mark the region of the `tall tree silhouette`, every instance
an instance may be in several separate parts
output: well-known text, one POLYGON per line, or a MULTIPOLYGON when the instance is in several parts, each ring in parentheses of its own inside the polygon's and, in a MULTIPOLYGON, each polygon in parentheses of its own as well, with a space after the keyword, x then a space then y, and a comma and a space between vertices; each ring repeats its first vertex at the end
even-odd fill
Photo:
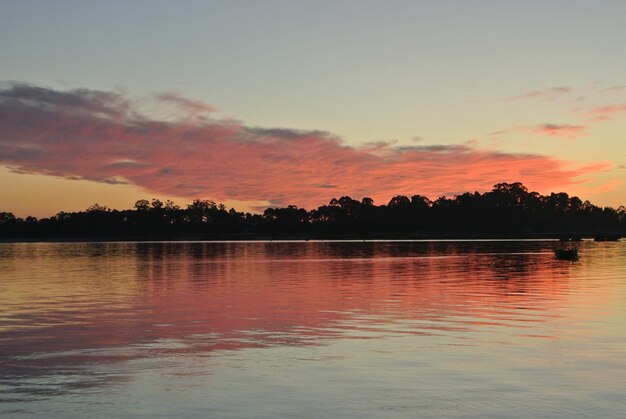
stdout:
POLYGON ((309 211, 294 205, 268 208, 261 214, 242 213, 209 200, 194 200, 183 209, 171 201, 139 199, 133 209, 118 211, 95 203, 81 212, 60 212, 53 217, 38 219, 34 217, 19 218, 8 212, 0 212, 0 238, 9 239, 130 239, 134 240, 155 239, 217 239, 310 237, 329 238, 352 237, 357 238, 390 237, 487 236, 553 235, 613 235, 626 233, 626 208, 599 207, 563 192, 542 195, 530 191, 521 183, 497 183, 492 190, 484 193, 468 192, 450 198, 441 197, 433 201, 419 194, 393 196, 386 205, 375 205, 371 198, 365 197, 359 200, 346 196, 331 199, 328 204, 309 211))

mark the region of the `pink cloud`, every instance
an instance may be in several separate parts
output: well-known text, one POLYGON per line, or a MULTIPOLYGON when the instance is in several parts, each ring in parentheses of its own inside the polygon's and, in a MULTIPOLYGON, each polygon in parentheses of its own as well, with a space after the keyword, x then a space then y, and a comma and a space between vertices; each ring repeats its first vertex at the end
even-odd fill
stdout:
POLYGON ((560 124, 552 124, 548 123, 526 128, 529 130, 539 135, 567 139, 574 139, 588 135, 587 134, 587 127, 578 125, 560 124))
POLYGON ((470 145, 431 145, 399 146, 387 141, 356 148, 345 144, 341 139, 327 132, 253 127, 232 120, 185 118, 174 121, 155 120, 140 114, 122 96, 89 90, 59 91, 17 84, 0 92, 0 163, 24 172, 112 183, 130 182, 162 195, 186 198, 209 198, 215 200, 262 200, 281 205, 290 204, 312 207, 325 203, 333 196, 350 195, 354 197, 370 196, 378 202, 384 202, 394 195, 419 193, 432 197, 463 191, 487 190, 497 182, 523 181, 530 189, 545 192, 582 183, 581 177, 606 169, 609 165, 600 163, 582 167, 548 156, 508 153, 486 150, 470 145))
POLYGON ((500 130, 489 133, 490 136, 497 137, 510 133, 531 133, 537 135, 570 140, 588 136, 588 127, 579 125, 544 123, 546 124, 532 125, 526 125, 516 126, 507 130, 500 130))
POLYGON ((619 104, 615 105, 610 105, 598 107, 592 109, 588 112, 594 122, 595 121, 600 122, 612 120, 622 114, 626 114, 626 104, 619 104))

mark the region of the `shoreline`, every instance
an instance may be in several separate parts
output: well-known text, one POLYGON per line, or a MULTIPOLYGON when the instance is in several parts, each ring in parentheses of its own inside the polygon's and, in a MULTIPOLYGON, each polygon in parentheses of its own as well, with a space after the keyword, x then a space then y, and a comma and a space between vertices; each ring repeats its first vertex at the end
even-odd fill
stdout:
POLYGON ((64 237, 4 238, 0 238, 0 244, 23 243, 149 243, 161 242, 182 243, 187 242, 226 243, 249 242, 397 242, 461 241, 561 241, 565 242, 590 241, 618 241, 622 237, 626 237, 626 233, 602 233, 598 234, 580 233, 560 233, 547 232, 543 233, 505 234, 470 234, 464 233, 397 235, 369 235, 365 236, 349 235, 338 235, 316 236, 289 235, 271 236, 267 235, 249 236, 223 236, 205 237, 197 236, 175 237, 82 237, 78 238, 64 237))

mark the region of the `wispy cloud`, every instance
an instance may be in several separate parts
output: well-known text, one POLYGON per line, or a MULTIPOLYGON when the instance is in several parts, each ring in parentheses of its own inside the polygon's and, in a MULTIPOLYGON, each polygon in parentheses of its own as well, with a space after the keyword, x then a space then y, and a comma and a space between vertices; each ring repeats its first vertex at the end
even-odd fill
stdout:
POLYGON ((507 129, 492 132, 488 134, 493 137, 498 137, 512 133, 529 133, 540 136, 571 140, 580 138, 588 135, 588 126, 566 124, 544 123, 545 124, 531 125, 520 125, 507 129))
POLYGON ((623 185, 624 181, 620 179, 612 179, 595 186, 587 185, 580 188, 578 193, 584 196, 591 195, 601 194, 614 191, 623 185))
POLYGON ((607 92, 619 92, 625 90, 626 90, 626 85, 613 85, 615 86, 610 86, 603 89, 602 91, 607 92))
POLYGON ((521 94, 507 97, 503 99, 505 102, 526 101, 533 101, 554 102, 555 105, 565 107, 564 110, 579 117, 585 118, 588 123, 598 123, 612 120, 622 115, 626 115, 626 104, 622 102, 618 103, 610 103, 619 98, 619 94, 626 89, 626 85, 614 85, 606 87, 597 84, 591 86, 574 88, 565 86, 555 86, 546 88, 531 90, 521 94), (592 99, 597 103, 607 102, 610 104, 601 106, 584 105, 580 102, 589 101, 592 99), (572 109, 573 103, 577 105, 572 109))
POLYGON ((602 106, 593 108, 588 111, 588 115, 590 116, 592 121, 599 122, 609 121, 617 117, 622 115, 626 115, 626 103, 602 106))
POLYGON ((317 206, 333 196, 350 195, 357 197, 370 196, 379 202, 398 194, 422 193, 435 198, 449 190, 487 190, 495 183, 503 181, 523 181, 532 189, 543 191, 568 187, 585 181, 581 177, 606 169, 608 165, 604 163, 580 166, 553 157, 486 150, 470 144, 456 145, 424 145, 400 146, 385 141, 361 147, 349 146, 336 136, 324 131, 305 131, 281 128, 262 128, 249 126, 239 121, 217 119, 212 117, 194 118, 198 111, 210 112, 211 106, 176 95, 158 98, 178 104, 189 114, 176 120, 158 120, 139 113, 134 103, 121 94, 83 89, 62 91, 21 84, 0 90, 0 163, 25 173, 34 173, 110 183, 130 182, 158 194, 187 198, 204 197, 216 200, 262 200, 279 204, 293 203, 303 206, 317 206))
POLYGON ((526 129, 539 135, 567 139, 574 139, 586 136, 587 134, 587 127, 579 125, 560 124, 547 123, 529 127, 526 127, 526 129))
POLYGON ((156 96, 160 101, 169 103, 173 104, 177 106, 191 115, 206 114, 214 112, 216 110, 213 107, 201 101, 194 100, 187 98, 183 96, 178 93, 172 92, 165 93, 161 93, 156 96))
POLYGON ((555 99, 564 95, 572 92, 574 90, 572 88, 565 86, 555 86, 536 90, 531 90, 521 94, 511 96, 504 98, 504 101, 512 101, 535 100, 550 100, 555 99))

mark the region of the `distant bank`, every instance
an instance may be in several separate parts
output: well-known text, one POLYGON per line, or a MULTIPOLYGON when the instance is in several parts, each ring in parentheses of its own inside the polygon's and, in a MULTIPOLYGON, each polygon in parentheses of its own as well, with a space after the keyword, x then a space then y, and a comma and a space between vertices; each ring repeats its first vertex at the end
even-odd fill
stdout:
POLYGON ((207 200, 195 200, 184 209, 169 201, 163 202, 157 199, 137 201, 133 209, 120 211, 95 204, 80 212, 61 212, 52 217, 39 219, 33 217, 19 218, 8 212, 0 212, 0 241, 88 241, 215 240, 302 240, 449 239, 592 239, 599 241, 611 241, 626 235, 626 208, 599 207, 563 192, 544 195, 529 191, 520 183, 501 183, 494 186, 493 190, 485 193, 466 193, 449 198, 441 197, 434 201, 420 195, 393 197, 387 204, 375 205, 373 200, 367 197, 357 200, 344 196, 310 211, 293 205, 266 209, 263 213, 244 213, 207 200))
POLYGON ((0 238, 0 243, 35 243, 39 242, 60 243, 118 242, 263 242, 282 241, 305 242, 311 241, 315 242, 320 241, 482 241, 549 240, 557 242, 578 242, 582 241, 611 242, 619 241, 626 236, 626 233, 593 235, 576 233, 572 235, 547 232, 545 233, 519 234, 475 234, 449 233, 443 234, 381 235, 355 236, 346 235, 310 236, 247 236, 243 235, 214 237, 191 236, 183 237, 144 237, 140 236, 130 237, 57 237, 0 238))

